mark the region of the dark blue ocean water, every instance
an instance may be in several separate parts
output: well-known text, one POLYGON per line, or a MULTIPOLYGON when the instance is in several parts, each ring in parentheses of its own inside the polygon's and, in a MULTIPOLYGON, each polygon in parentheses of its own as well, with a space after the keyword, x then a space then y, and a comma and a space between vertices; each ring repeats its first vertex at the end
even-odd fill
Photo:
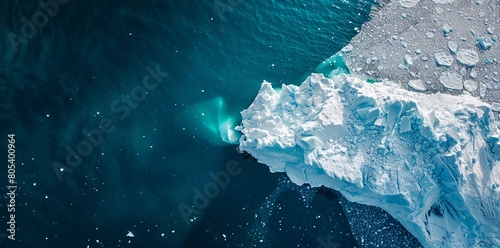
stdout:
POLYGON ((160 1, 90 1, 62 0, 45 8, 36 1, 5 0, 0 3, 0 162, 7 158, 7 133, 16 134, 16 179, 18 187, 16 202, 16 241, 9 241, 2 235, 7 229, 7 170, 2 162, 0 184, 3 191, 0 207, 0 247, 324 247, 325 242, 333 242, 346 247, 358 246, 339 202, 339 196, 333 192, 291 185, 282 175, 269 173, 267 167, 244 157, 236 151, 236 146, 223 143, 217 129, 224 122, 239 123, 239 112, 251 103, 264 79, 278 87, 283 83, 298 84, 322 62, 348 43, 368 17, 373 1, 242 1, 238 0, 160 1), (228 175, 228 164, 234 173, 228 177, 219 177, 219 187, 212 175, 228 175), (211 195, 205 201, 196 195, 207 188, 211 195), (108 131, 100 136, 95 133, 100 127, 108 131), (97 135, 86 138, 86 132, 97 135), (126 237, 130 231, 135 237, 126 237))

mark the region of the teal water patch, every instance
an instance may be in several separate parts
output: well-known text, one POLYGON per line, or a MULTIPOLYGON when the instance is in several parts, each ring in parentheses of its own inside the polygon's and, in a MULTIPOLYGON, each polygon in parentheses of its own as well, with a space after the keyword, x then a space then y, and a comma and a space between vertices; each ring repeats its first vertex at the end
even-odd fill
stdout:
MULTIPOLYGON (((326 77, 332 78, 337 75, 342 74, 351 74, 351 73, 345 62, 344 58, 341 54, 340 52, 339 52, 324 61, 319 65, 315 68, 314 73, 320 73, 324 75, 326 77)), ((379 79, 370 78, 366 78, 366 82, 370 83, 371 84, 383 81, 379 79)))
POLYGON ((326 77, 333 77, 333 76, 341 74, 341 73, 350 74, 350 72, 345 63, 343 56, 338 53, 323 61, 320 65, 319 65, 315 68, 314 72, 317 73, 321 73, 326 77))
POLYGON ((211 144, 216 145, 236 144, 240 136, 239 132, 235 132, 234 128, 239 121, 238 115, 233 115, 229 114, 226 102, 222 97, 216 97, 211 99, 199 102, 193 105, 188 107, 183 111, 179 112, 179 115, 175 119, 179 127, 181 127, 187 131, 211 144))

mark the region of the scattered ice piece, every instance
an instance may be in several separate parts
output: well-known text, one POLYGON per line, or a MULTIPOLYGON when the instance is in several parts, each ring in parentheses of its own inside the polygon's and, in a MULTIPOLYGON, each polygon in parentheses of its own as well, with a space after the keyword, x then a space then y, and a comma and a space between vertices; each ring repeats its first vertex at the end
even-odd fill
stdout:
POLYGON ((490 38, 486 37, 479 37, 478 39, 477 37, 477 42, 482 49, 485 50, 489 49, 492 45, 492 40, 490 38))
POLYGON ((134 234, 133 233, 129 231, 126 236, 129 237, 134 237, 134 234))
POLYGON ((411 56, 412 55, 407 54, 406 53, 404 57, 405 63, 405 64, 409 66, 413 65, 413 60, 411 56))
POLYGON ((415 52, 418 56, 420 54, 423 52, 419 49, 416 49, 415 52))
POLYGON ((439 79, 441 84, 446 88, 456 90, 462 90, 463 88, 462 76, 455 72, 451 72, 447 71, 446 72, 442 72, 440 77, 439 79))
POLYGON ((480 97, 483 98, 486 96, 486 92, 487 86, 483 83, 481 83, 480 86, 479 90, 480 94, 480 97))
POLYGON ((466 91, 471 92, 471 93, 476 91, 478 87, 478 83, 476 81, 470 80, 465 80, 464 83, 464 87, 466 91))
POLYGON ((457 53, 457 61, 466 66, 471 67, 475 66, 479 61, 479 56, 477 52, 471 49, 460 49, 457 53))
POLYGON ((450 51, 454 54, 456 54, 458 49, 458 43, 454 41, 448 41, 448 47, 450 51))
POLYGON ((493 34, 495 30, 495 28, 493 27, 488 27, 487 30, 488 34, 493 34))
POLYGON ((442 28, 442 31, 445 36, 449 36, 447 35, 453 31, 453 29, 449 24, 445 24, 442 28))
POLYGON ((436 61, 436 63, 440 66, 444 66, 451 67, 451 66, 453 62, 453 56, 449 55, 444 52, 437 52, 433 54, 436 61))
POLYGON ((469 75, 470 77, 474 79, 477 78, 478 75, 476 70, 475 69, 471 69, 471 71, 469 75))
POLYGON ((426 88, 423 82, 419 79, 415 80, 410 80, 408 85, 412 88, 416 90, 423 91, 427 90, 426 89, 426 88))
POLYGON ((425 34, 427 38, 432 39, 430 38, 434 38, 434 33, 432 32, 426 32, 425 34))
POLYGON ((401 39, 401 43, 402 47, 407 48, 408 47, 408 43, 406 41, 402 40, 401 39))

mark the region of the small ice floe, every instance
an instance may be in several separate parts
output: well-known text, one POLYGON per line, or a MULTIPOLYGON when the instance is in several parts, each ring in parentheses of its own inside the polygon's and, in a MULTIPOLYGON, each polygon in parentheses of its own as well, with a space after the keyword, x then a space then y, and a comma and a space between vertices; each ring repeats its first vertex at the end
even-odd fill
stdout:
POLYGON ((463 89, 463 85, 462 76, 459 74, 455 72, 450 72, 446 71, 448 72, 442 72, 440 77, 439 80, 440 82, 445 88, 450 89, 457 90, 461 90, 463 89))
POLYGON ((466 66, 470 67, 474 67, 479 61, 479 56, 477 52, 471 49, 460 49, 457 53, 457 61, 466 66))
POLYGON ((436 61, 436 63, 440 66, 444 66, 451 67, 451 66, 453 62, 453 56, 446 54, 448 53, 442 52, 437 52, 433 54, 436 61))
POLYGON ((426 88, 423 82, 419 79, 415 80, 410 80, 408 84, 411 88, 416 89, 414 90, 425 91, 426 89, 426 88))
POLYGON ((451 53, 456 54, 458 49, 458 43, 454 41, 448 41, 448 47, 451 52, 451 53))
POLYGON ((470 80, 465 80, 464 82, 464 86, 465 90, 468 90, 466 91, 473 93, 471 92, 475 92, 478 88, 478 83, 476 81, 470 80))
POLYGON ((134 237, 134 234, 133 233, 129 231, 126 236, 129 237, 134 237))

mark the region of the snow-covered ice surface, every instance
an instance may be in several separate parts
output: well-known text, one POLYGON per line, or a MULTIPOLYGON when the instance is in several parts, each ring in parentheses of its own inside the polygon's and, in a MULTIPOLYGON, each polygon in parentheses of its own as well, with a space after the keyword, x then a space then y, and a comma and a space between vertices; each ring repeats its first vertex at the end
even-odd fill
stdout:
MULTIPOLYGON (((486 103, 466 93, 459 96, 439 93, 426 94, 409 91, 392 82, 385 80, 380 83, 370 84, 356 77, 342 74, 327 79, 320 74, 313 74, 301 86, 285 85, 279 90, 274 90, 270 83, 264 82, 255 100, 242 114, 242 124, 237 129, 241 132, 240 149, 246 151, 268 166, 272 172, 286 172, 290 179, 298 185, 307 183, 313 186, 325 186, 339 191, 351 201, 380 207, 394 217, 426 247, 500 247, 500 132, 494 119, 492 109, 499 106, 486 103)), ((423 86, 417 81, 416 88, 423 86)))
POLYGON ((470 90, 472 95, 477 96, 490 103, 500 102, 500 65, 500 0, 400 0, 390 2, 380 10, 373 14, 373 19, 363 25, 361 31, 350 43, 350 51, 344 55, 348 67, 352 73, 367 75, 371 78, 387 78, 397 82, 407 88, 413 88, 409 84, 410 80, 420 79, 424 82, 431 82, 427 86, 427 90, 431 92, 443 92, 447 91, 453 94, 459 94, 464 90, 470 90), (473 80, 478 86, 472 91, 473 87, 463 88, 462 81, 473 80), (448 85, 441 82, 442 75, 452 75, 450 79, 455 80, 448 85), (377 56, 377 60, 366 60, 377 56), (412 64, 407 63, 408 59, 412 60, 412 64))

